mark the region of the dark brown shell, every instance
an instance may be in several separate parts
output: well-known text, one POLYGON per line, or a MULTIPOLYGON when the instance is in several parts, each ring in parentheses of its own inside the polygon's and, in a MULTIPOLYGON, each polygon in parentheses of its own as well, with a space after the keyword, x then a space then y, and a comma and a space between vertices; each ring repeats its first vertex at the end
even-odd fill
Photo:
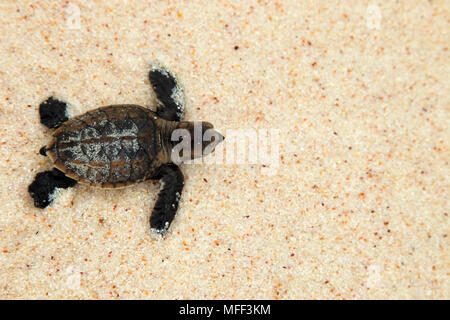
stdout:
POLYGON ((90 111, 64 123, 54 132, 53 137, 47 147, 47 152, 55 167, 62 171, 68 176, 80 182, 99 187, 108 188, 122 187, 148 179, 154 170, 164 162, 164 147, 161 141, 161 128, 164 124, 164 120, 157 117, 155 113, 148 109, 135 105, 118 105, 104 107, 90 111))

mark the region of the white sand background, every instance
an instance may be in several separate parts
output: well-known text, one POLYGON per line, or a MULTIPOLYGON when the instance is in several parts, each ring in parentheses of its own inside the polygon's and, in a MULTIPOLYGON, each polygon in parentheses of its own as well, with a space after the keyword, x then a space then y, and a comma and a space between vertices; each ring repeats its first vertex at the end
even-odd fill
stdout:
POLYGON ((255 299, 357 299, 400 298, 449 299, 449 134, 450 110, 449 1, 345 1, 344 5, 334 1, 1 1, 0 7, 0 298, 161 299, 255 299), (188 98, 186 119, 208 120, 223 134, 232 129, 280 129, 278 169, 273 177, 261 173, 262 164, 225 164, 183 165, 186 181, 180 209, 164 241, 149 237, 149 218, 160 184, 147 182, 122 190, 100 190, 81 185, 60 192, 53 205, 44 211, 34 207, 26 189, 37 173, 52 167, 48 160, 37 153, 52 133, 39 122, 38 105, 51 94, 70 103, 70 111, 73 116, 103 105, 132 103, 154 108, 154 101, 146 73, 152 60, 158 60, 179 76, 188 98))

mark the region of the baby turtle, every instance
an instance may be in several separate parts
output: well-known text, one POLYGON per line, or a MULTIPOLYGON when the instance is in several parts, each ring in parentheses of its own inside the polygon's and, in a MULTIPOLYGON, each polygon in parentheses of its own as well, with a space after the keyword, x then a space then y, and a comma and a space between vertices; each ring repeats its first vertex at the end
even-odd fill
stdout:
POLYGON ((49 143, 40 150, 41 154, 50 158, 54 166, 54 170, 38 173, 28 189, 36 207, 44 208, 52 203, 56 188, 69 188, 75 186, 77 182, 103 188, 120 188, 150 179, 157 179, 163 181, 163 187, 159 194, 150 219, 151 231, 162 236, 165 235, 176 213, 184 184, 184 177, 178 165, 183 161, 200 157, 209 154, 224 138, 221 134, 213 129, 213 125, 207 122, 191 122, 183 121, 184 93, 173 75, 155 63, 149 70, 149 79, 157 98, 156 112, 137 105, 111 105, 89 111, 70 120, 67 115, 67 104, 52 97, 41 103, 39 110, 42 123, 48 127, 56 129, 49 143), (186 148, 179 148, 181 137, 186 148))

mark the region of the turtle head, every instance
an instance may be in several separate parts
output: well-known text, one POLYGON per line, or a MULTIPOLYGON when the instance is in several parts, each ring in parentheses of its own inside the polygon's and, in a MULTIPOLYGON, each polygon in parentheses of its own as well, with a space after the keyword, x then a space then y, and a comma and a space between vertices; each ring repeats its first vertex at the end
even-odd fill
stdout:
POLYGON ((177 127, 172 132, 171 138, 172 146, 172 161, 176 163, 202 157, 212 153, 217 145, 223 141, 225 137, 217 131, 216 131, 211 123, 207 122, 196 121, 194 122, 183 121, 178 123, 177 127))

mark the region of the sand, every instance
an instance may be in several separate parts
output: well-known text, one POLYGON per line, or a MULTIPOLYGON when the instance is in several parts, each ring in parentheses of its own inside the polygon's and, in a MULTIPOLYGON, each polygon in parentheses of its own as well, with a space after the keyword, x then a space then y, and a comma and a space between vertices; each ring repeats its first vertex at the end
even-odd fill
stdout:
POLYGON ((85 1, 3 1, 0 5, 0 299, 30 299, 364 299, 449 299, 449 126, 450 122, 449 1, 348 1, 343 5, 336 1, 85 1), (179 77, 187 96, 186 119, 207 120, 226 136, 237 130, 279 130, 278 144, 271 145, 278 154, 271 171, 263 162, 186 164, 181 167, 187 179, 180 208, 165 240, 149 237, 149 218, 160 184, 148 182, 120 190, 103 190, 81 185, 58 193, 52 206, 45 210, 35 209, 26 189, 38 172, 51 168, 50 162, 38 153, 52 133, 39 122, 38 105, 51 94, 69 103, 72 116, 106 104, 132 103, 154 108, 154 98, 146 73, 152 61, 159 61, 179 77))

